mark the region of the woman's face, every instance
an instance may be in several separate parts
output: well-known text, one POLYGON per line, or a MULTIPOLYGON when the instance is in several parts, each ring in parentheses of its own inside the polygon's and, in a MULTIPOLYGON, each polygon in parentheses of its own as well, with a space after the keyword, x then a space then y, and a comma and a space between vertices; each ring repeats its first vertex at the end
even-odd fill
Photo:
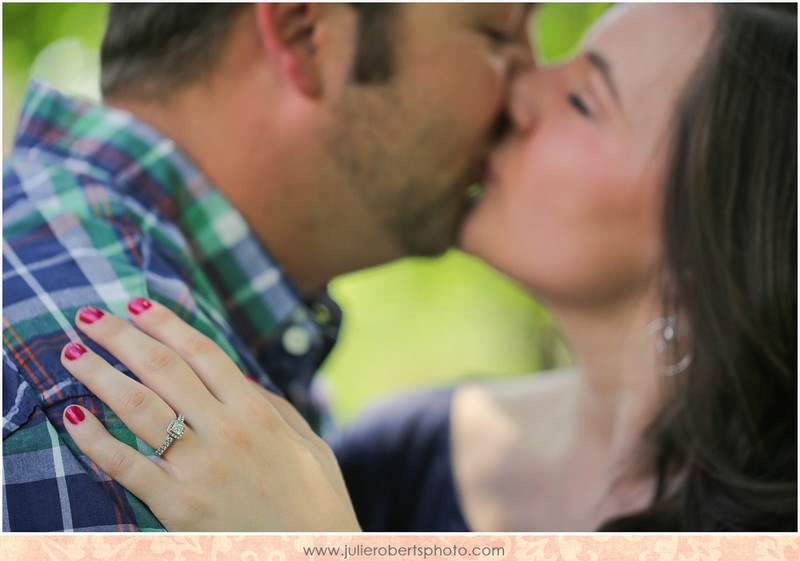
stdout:
POLYGON ((668 128, 678 97, 702 56, 714 25, 711 7, 697 4, 667 5, 652 4, 612 8, 593 28, 580 55, 570 62, 556 67, 535 70, 519 77, 514 86, 510 106, 514 130, 493 155, 485 180, 483 199, 467 219, 462 234, 461 247, 523 283, 546 302, 599 306, 652 286, 660 250, 661 187, 664 181, 668 128))

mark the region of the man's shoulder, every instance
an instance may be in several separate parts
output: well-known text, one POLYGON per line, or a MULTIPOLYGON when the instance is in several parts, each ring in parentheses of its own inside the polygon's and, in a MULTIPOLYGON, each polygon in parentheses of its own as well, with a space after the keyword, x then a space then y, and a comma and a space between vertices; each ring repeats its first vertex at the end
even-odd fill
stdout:
MULTIPOLYGON (((77 174, 59 165, 32 163, 13 168, 17 179, 4 184, 3 232, 4 236, 3 261, 4 333, 14 330, 18 335, 4 341, 4 345, 13 348, 16 341, 27 341, 29 335, 68 331, 72 316, 64 317, 64 311, 105 300, 100 293, 126 292, 121 288, 144 283, 145 256, 150 242, 130 216, 125 201, 96 176, 77 174)), ((5 180, 10 173, 6 167, 5 180)))
POLYGON ((113 223, 146 210, 138 201, 127 192, 129 188, 118 181, 117 173, 86 158, 68 157, 53 151, 48 147, 36 147, 31 149, 17 148, 3 163, 3 204, 4 232, 12 231, 31 226, 31 220, 35 218, 43 222, 55 219, 62 215, 72 215, 85 221, 104 221, 113 223))
MULTIPOLYGON (((171 252, 159 248, 142 225, 148 223, 147 213, 113 187, 108 174, 87 163, 57 161, 43 153, 37 156, 11 158, 4 166, 3 329, 4 374, 4 436, 28 420, 36 407, 49 407, 90 394, 61 366, 60 355, 63 346, 79 337, 74 325, 74 316, 81 307, 91 304, 124 316, 127 300, 134 296, 149 296, 153 282, 161 287, 176 284, 171 290, 176 293, 185 289, 178 277, 181 265, 171 252)), ((154 227, 159 221, 148 222, 154 227)))
POLYGON ((97 296, 85 293, 98 285, 113 289, 125 288, 124 292, 135 292, 146 270, 150 269, 150 256, 155 252, 168 261, 175 261, 175 267, 161 265, 158 273, 170 276, 175 268, 183 267, 188 244, 180 230, 161 216, 158 209, 128 191, 134 188, 119 181, 117 175, 85 158, 64 157, 45 148, 21 148, 4 162, 3 218, 4 248, 4 297, 7 308, 28 299, 62 298, 63 303, 54 302, 57 309, 76 301, 86 305, 97 300, 97 296))
POLYGON ((10 155, 3 160, 4 201, 8 201, 10 193, 14 197, 24 197, 34 199, 47 194, 52 191, 61 191, 71 189, 90 182, 109 183, 114 171, 106 166, 100 165, 96 158, 78 155, 69 151, 68 147, 57 144, 47 144, 43 143, 28 145, 18 143, 14 146, 10 155))

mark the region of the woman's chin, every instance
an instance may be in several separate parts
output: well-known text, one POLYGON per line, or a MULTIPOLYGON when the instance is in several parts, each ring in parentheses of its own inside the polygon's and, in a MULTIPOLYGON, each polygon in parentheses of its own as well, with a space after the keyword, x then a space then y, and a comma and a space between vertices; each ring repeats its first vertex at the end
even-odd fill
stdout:
POLYGON ((481 232, 480 217, 476 218, 476 214, 480 214, 479 203, 466 215, 459 230, 455 244, 458 249, 468 254, 478 256, 481 245, 481 232))
POLYGON ((493 224, 485 212, 483 212, 479 205, 468 214, 463 222, 456 241, 456 247, 463 252, 482 260, 492 266, 497 261, 498 253, 501 249, 498 245, 502 228, 497 224, 493 224))

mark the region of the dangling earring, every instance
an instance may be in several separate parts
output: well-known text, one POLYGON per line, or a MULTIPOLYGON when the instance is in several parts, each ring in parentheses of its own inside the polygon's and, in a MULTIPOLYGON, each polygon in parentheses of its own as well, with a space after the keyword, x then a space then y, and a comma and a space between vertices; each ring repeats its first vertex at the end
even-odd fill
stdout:
POLYGON ((679 355, 678 327, 678 319, 677 314, 672 314, 666 317, 657 318, 647 326, 646 331, 648 337, 657 336, 655 347, 656 355, 656 366, 660 375, 665 376, 674 376, 686 370, 691 363, 693 358, 691 351, 687 350, 683 356, 676 362, 669 363, 668 358, 673 358, 679 355))

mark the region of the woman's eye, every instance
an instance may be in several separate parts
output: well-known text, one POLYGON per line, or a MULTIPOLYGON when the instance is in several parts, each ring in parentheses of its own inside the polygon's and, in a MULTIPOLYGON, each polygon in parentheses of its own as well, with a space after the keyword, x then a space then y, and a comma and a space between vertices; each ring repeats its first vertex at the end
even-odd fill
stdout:
POLYGON ((568 101, 578 112, 587 117, 591 117, 592 114, 588 107, 581 97, 576 94, 572 93, 568 95, 568 101))

